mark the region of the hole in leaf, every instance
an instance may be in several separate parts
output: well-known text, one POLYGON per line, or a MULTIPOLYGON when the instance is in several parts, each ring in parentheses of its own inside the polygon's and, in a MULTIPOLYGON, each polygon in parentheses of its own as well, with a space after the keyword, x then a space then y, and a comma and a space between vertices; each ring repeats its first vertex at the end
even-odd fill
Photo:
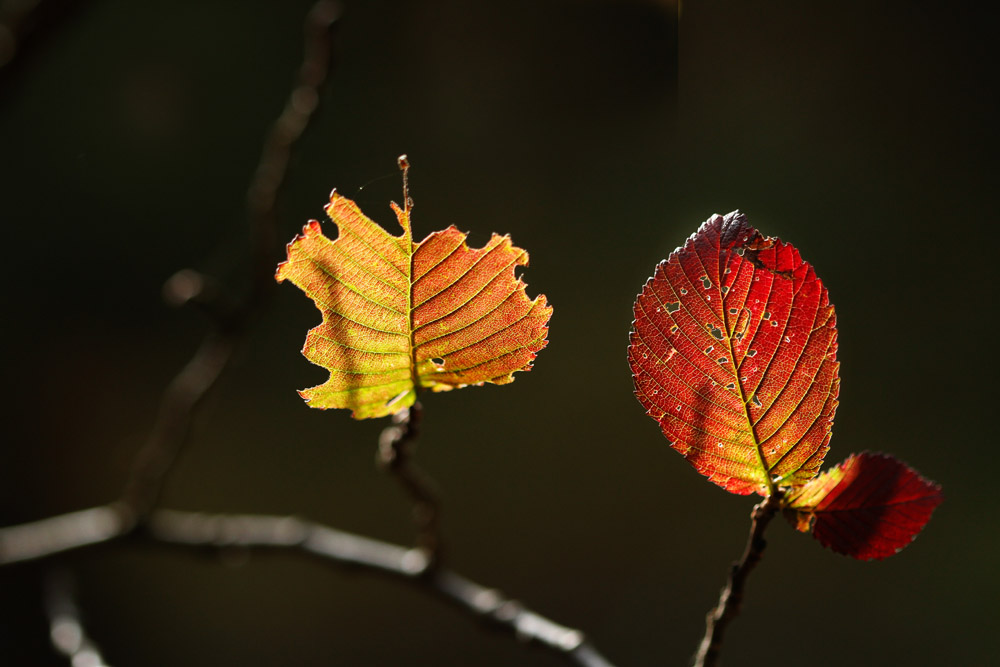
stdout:
POLYGON ((709 290, 712 286, 712 284, 710 280, 707 276, 702 276, 701 279, 704 288, 709 290))
POLYGON ((756 394, 754 394, 751 400, 754 406, 759 408, 762 407, 762 403, 756 394))
POLYGON ((681 288, 680 290, 680 294, 682 295, 686 295, 688 292, 686 288, 681 288))
POLYGON ((444 359, 442 358, 437 357, 432 359, 431 358, 432 364, 433 363, 438 366, 443 367, 444 363, 444 359))
POLYGON ((718 359, 717 362, 721 365, 728 363, 728 358, 724 356, 718 359))
POLYGON ((754 349, 750 349, 747 353, 746 356, 748 357, 752 357, 756 355, 757 353, 758 352, 754 349))
POLYGON ((672 313, 677 311, 680 307, 680 302, 669 302, 664 305, 667 309, 668 313, 672 313))
POLYGON ((719 328, 715 326, 710 324, 710 332, 713 337, 721 341, 723 337, 723 332, 719 328))
POLYGON ((735 383, 731 382, 726 385, 726 389, 733 390, 735 390, 736 386, 735 383))
POLYGON ((678 325, 674 324, 670 329, 670 333, 672 334, 676 333, 678 329, 678 325))
POLYGON ((728 309, 729 314, 734 315, 736 315, 738 311, 738 309, 736 308, 732 308, 728 309))
POLYGON ((722 294, 727 294, 729 290, 729 287, 727 286, 723 286, 721 289, 722 294))
POLYGON ((768 311, 764 313, 763 318, 765 320, 770 320, 771 318, 771 313, 768 311))
POLYGON ((714 350, 714 346, 709 345, 705 350, 705 354, 709 354, 710 353, 714 350))
POLYGON ((779 323, 775 320, 771 320, 770 324, 772 325, 770 326, 777 326, 778 324, 779 323))

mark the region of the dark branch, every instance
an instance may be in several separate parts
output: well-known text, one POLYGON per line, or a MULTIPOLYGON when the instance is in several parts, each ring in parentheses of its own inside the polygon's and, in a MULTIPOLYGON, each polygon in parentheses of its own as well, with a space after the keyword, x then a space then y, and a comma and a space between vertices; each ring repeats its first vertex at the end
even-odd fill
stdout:
POLYGON ((132 471, 121 497, 121 503, 129 514, 128 520, 142 520, 157 503, 165 480, 189 435, 193 421, 198 409, 227 366, 238 340, 237 336, 214 332, 205 337, 195 355, 169 384, 162 397, 156 422, 148 438, 134 460, 132 471))
POLYGON ((75 599, 73 582, 71 576, 64 572, 52 573, 47 582, 46 604, 50 627, 50 640, 54 649, 61 654, 67 657, 72 665, 85 665, 89 667, 107 667, 98 647, 86 633, 75 599))
POLYGON ((332 50, 331 29, 339 15, 339 4, 330 0, 319 0, 312 7, 305 22, 304 56, 286 106, 267 135, 256 172, 248 189, 247 202, 253 245, 253 280, 247 301, 236 307, 229 305, 215 283, 194 271, 184 270, 174 275, 164 288, 165 298, 174 303, 196 302, 217 317, 214 328, 207 334, 195 355, 167 387, 162 397, 157 420, 145 444, 137 455, 121 498, 121 505, 131 516, 126 520, 141 522, 157 504, 166 478, 187 440, 197 411, 228 365, 235 349, 245 336, 249 324, 262 305, 267 287, 273 283, 273 259, 270 255, 274 244, 275 204, 279 191, 285 180, 291 150, 301 137, 318 105, 319 87, 327 77, 332 50))
POLYGON ((333 0, 317 0, 309 11, 304 25, 304 55, 288 100, 282 112, 271 128, 265 140, 259 162, 247 192, 247 206, 253 242, 253 281, 250 299, 252 303, 259 302, 268 289, 274 285, 274 259, 271 255, 275 240, 276 217, 275 206, 279 192, 285 180, 292 150, 304 133, 319 103, 319 89, 331 69, 333 31, 341 12, 341 5, 333 0))
POLYGON ((482 586, 450 570, 437 567, 422 548, 411 549, 343 531, 294 517, 258 515, 217 515, 156 509, 142 526, 130 526, 117 519, 119 510, 110 504, 32 523, 0 529, 0 565, 49 556, 127 536, 132 540, 198 548, 225 549, 234 547, 264 550, 292 550, 341 565, 356 566, 404 579, 421 588, 442 596, 470 614, 483 619, 496 628, 510 632, 520 640, 532 642, 566 656, 582 667, 611 667, 611 663, 596 650, 579 630, 566 627, 538 614, 496 590, 482 586))
POLYGON ((487 588, 446 569, 435 567, 422 549, 410 549, 342 531, 293 517, 246 515, 216 515, 162 510, 153 514, 147 528, 148 536, 155 540, 179 545, 220 548, 242 547, 248 548, 294 549, 336 563, 358 566, 399 577, 440 594, 466 611, 486 620, 496 627, 510 631, 519 639, 534 642, 568 657, 583 667, 610 667, 610 663, 586 640, 582 632, 561 625, 534 612, 496 590, 487 588))
POLYGON ((780 489, 753 508, 751 528, 745 549, 739 561, 733 564, 727 582, 720 595, 718 605, 707 614, 705 633, 694 660, 695 667, 711 667, 718 664, 725 630, 729 623, 739 614, 746 580, 753 569, 761 559, 766 544, 764 533, 769 523, 774 517, 780 507, 781 497, 780 489))
POLYGON ((131 513, 117 504, 101 506, 52 517, 29 523, 0 528, 0 565, 4 565, 46 557, 87 546, 106 542, 121 536, 132 529, 131 513))
POLYGON ((442 544, 439 519, 440 513, 440 503, 432 481, 412 461, 422 416, 422 406, 418 401, 408 409, 393 415, 394 424, 383 430, 380 436, 377 460, 378 465, 393 475, 413 502, 413 519, 417 529, 417 544, 423 550, 431 566, 441 560, 442 544))

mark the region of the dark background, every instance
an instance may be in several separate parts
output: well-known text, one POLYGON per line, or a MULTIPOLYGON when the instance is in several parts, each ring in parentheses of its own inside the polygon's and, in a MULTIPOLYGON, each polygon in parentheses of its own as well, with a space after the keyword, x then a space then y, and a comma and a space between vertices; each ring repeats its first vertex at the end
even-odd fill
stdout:
MULTIPOLYGON (((711 214, 741 208, 763 232, 795 243, 826 283, 838 311, 842 389, 829 463, 865 449, 891 452, 945 487, 946 500, 914 545, 886 562, 857 562, 832 553, 779 521, 725 646, 726 664, 986 664, 996 653, 991 635, 1000 580, 996 571, 996 435, 990 391, 996 383, 994 273, 997 105, 989 21, 941 3, 689 2, 682 9, 664 3, 533 1, 347 2, 337 39, 338 64, 322 95, 321 109, 295 155, 282 198, 274 262, 306 219, 319 216, 333 186, 382 223, 392 221, 387 202, 401 195, 395 156, 409 154, 417 236, 455 223, 479 246, 496 230, 531 252, 528 294, 545 293, 554 307, 549 346, 514 384, 428 396, 419 461, 444 490, 447 548, 452 567, 586 633, 619 665, 686 664, 731 562, 743 548, 753 499, 731 496, 703 480, 665 442, 633 397, 625 356, 633 299, 656 264, 711 214)), ((0 453, 0 520, 15 523, 103 503, 116 496, 154 416, 160 390, 196 347, 207 322, 194 310, 171 310, 160 299, 162 282, 180 268, 196 267, 240 289, 248 272, 244 195, 266 129, 282 107, 301 54, 301 22, 310 2, 93 2, 81 3, 21 54, 0 81, 0 198, 6 286, 2 293, 3 443, 0 453)), ((216 562, 180 552, 118 545, 61 558, 76 573, 88 627, 113 665, 560 664, 549 652, 521 647, 416 588, 289 555, 216 562)), ((403 544, 412 538, 406 499, 371 463, 381 422, 353 422, 346 412, 310 411, 293 392, 327 377, 297 352, 320 314, 296 288, 283 284, 219 386, 166 490, 164 504, 178 509, 295 514, 403 544)), ((50 664, 39 585, 48 562, 0 570, 0 663, 50 664)))

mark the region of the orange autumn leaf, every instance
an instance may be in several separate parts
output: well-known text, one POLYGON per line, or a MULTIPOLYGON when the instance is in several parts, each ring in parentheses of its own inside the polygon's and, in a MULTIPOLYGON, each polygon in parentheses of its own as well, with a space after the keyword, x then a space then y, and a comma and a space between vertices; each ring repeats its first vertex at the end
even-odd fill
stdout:
POLYGON ((413 241, 410 217, 411 205, 405 186, 405 161, 401 160, 404 171, 404 208, 391 204, 404 233, 395 237, 363 214, 355 203, 333 191, 326 213, 338 228, 338 237, 332 240, 323 235, 319 221, 310 221, 287 248, 288 260, 278 265, 277 281, 290 280, 313 300, 323 315, 323 322, 308 333, 302 354, 331 373, 326 383, 299 392, 312 408, 349 408, 356 419, 378 417, 396 413, 413 404, 419 390, 445 391, 469 385, 510 383, 516 371, 529 370, 537 352, 546 345, 547 324, 552 312, 543 294, 529 301, 522 281, 513 274, 516 267, 528 265, 528 253, 514 246, 508 236, 494 235, 483 248, 468 248, 465 235, 453 226, 431 234, 418 243, 413 241))

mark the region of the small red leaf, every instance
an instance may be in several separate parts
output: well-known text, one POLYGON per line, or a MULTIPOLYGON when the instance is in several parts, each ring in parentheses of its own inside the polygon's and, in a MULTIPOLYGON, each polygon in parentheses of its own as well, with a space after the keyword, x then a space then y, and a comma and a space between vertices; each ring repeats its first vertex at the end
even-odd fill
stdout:
POLYGON ((636 300, 629 356, 636 396, 676 450, 711 481, 733 493, 767 495, 776 486, 798 486, 816 477, 828 447, 839 388, 835 312, 821 281, 792 245, 760 235, 740 212, 709 218, 685 244, 660 263, 636 300))
POLYGON ((896 553, 910 543, 928 521, 933 511, 943 499, 940 486, 922 477, 904 463, 887 454, 865 453, 853 455, 841 464, 794 491, 786 499, 785 517, 800 531, 809 532, 826 547, 861 560, 882 559, 896 553))

